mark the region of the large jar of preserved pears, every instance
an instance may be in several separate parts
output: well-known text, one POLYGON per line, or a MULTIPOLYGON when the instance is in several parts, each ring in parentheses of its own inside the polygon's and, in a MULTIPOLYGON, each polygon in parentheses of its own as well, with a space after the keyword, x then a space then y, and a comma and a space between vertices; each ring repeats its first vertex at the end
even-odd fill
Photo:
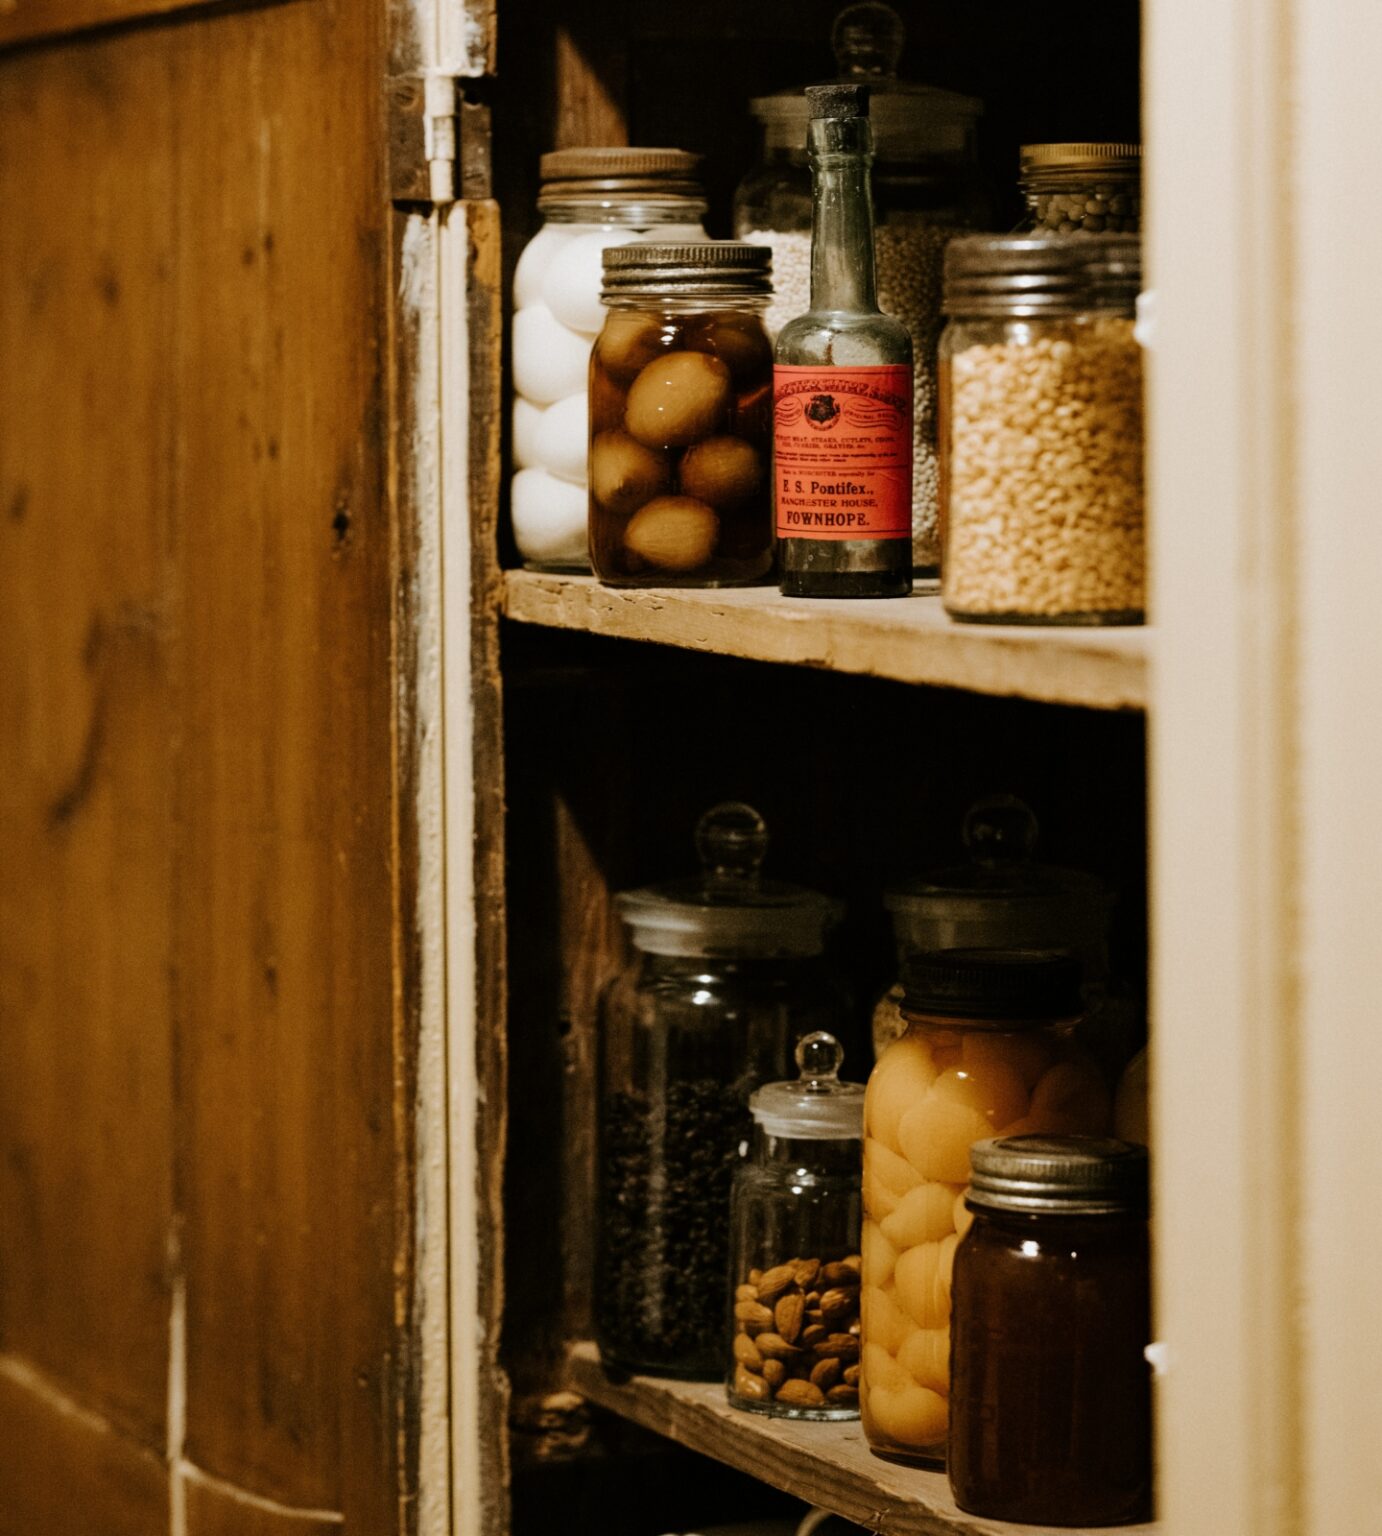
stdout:
POLYGON ((857 1417, 860 1339, 860 1147, 863 1131, 863 1085, 838 1081, 843 1052, 835 1036, 823 1031, 804 1036, 795 1049, 799 1079, 764 1085, 749 1100, 753 1124, 751 1151, 735 1176, 731 1214, 733 1299, 727 1382, 729 1401, 737 1407, 783 1417, 826 1420, 857 1417))
POLYGON ((957 1504, 965 1511, 1010 1522, 1103 1527, 1150 1518, 1152 1498, 1152 1390, 1145 1350, 1151 1339, 1147 1156, 1143 1146, 1101 1138, 1029 1136, 980 1142, 972 1150, 972 1179, 967 1201, 973 1224, 958 1249, 954 1265, 953 1384, 948 1471, 957 1504))
POLYGON ((723 1376, 731 1185, 750 1127, 749 1098, 756 1087, 787 1075, 796 1041, 816 1029, 838 1034, 847 1018, 847 1003, 823 957, 827 932, 838 916, 839 905, 815 891, 760 877, 768 836, 762 819, 749 806, 725 803, 705 813, 695 834, 702 867, 699 876, 621 893, 616 902, 633 950, 632 962, 605 992, 600 1034, 599 1173, 596 1330, 603 1359, 624 1369, 713 1381, 723 1376))
POLYGON ((904 974, 903 1012, 908 1031, 883 1054, 870 1077, 865 1108, 862 1330, 864 1342, 861 1405, 865 1434, 875 1451, 934 1465, 944 1459, 949 1397, 951 1275, 955 1249, 969 1219, 963 1200, 972 1143, 998 1135, 1105 1133, 1111 1116, 1110 1096, 1099 1070, 1075 1041, 1072 1030, 1082 1007, 1079 962, 1061 953, 1032 950, 956 950, 912 957, 904 974))
POLYGON ((604 302, 609 314, 595 346, 590 369, 589 544, 594 571, 607 585, 723 587, 765 578, 772 566, 771 484, 772 352, 761 317, 771 292, 771 252, 735 241, 689 245, 637 245, 611 248, 604 253, 604 302))

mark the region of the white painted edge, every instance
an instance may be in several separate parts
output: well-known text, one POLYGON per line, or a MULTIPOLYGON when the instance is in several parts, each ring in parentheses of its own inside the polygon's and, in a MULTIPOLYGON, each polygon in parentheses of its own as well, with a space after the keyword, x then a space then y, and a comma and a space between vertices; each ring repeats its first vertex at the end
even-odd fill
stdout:
POLYGON ((447 1023, 446 862, 443 665, 443 487, 441 421, 439 227, 436 214, 409 215, 403 235, 399 299, 404 314, 415 324, 418 336, 417 375, 413 381, 416 434, 410 448, 414 476, 413 499, 418 510, 416 591, 411 605, 417 621, 414 737, 417 753, 418 886, 416 915, 421 969, 415 1122, 416 1182, 415 1312, 420 1356, 420 1431, 417 1536, 451 1536, 450 1240, 447 1023))
POLYGON ((1157 1337, 1168 1349, 1169 1369, 1157 1379, 1160 1517, 1171 1536, 1299 1536, 1298 1335, 1294 1310, 1292 1224, 1297 1208, 1293 877, 1298 836, 1291 675, 1296 590, 1291 551, 1289 60, 1286 25, 1292 0, 1158 0, 1145 7, 1148 282, 1158 296, 1149 372, 1152 616, 1158 631, 1150 709, 1153 1074, 1157 1337))

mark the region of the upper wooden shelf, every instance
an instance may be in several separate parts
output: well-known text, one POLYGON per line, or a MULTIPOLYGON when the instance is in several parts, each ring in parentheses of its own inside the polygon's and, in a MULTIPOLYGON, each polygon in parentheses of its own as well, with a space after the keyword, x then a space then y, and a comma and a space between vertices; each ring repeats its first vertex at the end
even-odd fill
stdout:
MULTIPOLYGON (((572 1389, 591 1401, 695 1451, 717 1459, 819 1507, 825 1508, 885 1536, 1090 1536, 1090 1532, 1010 1524, 968 1515, 956 1507, 944 1473, 907 1467, 878 1458, 868 1450, 859 1423, 806 1423, 766 1417, 731 1408, 722 1385, 671 1381, 644 1377, 615 1379, 605 1374, 594 1343, 579 1343, 569 1352, 568 1375, 572 1389)), ((1157 1536, 1156 1524, 1119 1527, 1101 1536, 1157 1536)))
POLYGON ((1151 631, 1145 628, 1061 628, 967 625, 950 621, 936 595, 890 600, 788 599, 768 587, 709 590, 608 588, 589 576, 564 576, 514 570, 505 573, 504 613, 515 621, 767 661, 795 664, 982 693, 1110 710, 1140 710, 1146 708, 1151 631))

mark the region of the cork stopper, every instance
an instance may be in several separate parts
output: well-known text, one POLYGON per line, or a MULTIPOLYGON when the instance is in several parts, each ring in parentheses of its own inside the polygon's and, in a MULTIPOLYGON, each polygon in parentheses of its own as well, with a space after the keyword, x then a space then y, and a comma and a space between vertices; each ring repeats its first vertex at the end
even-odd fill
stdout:
POLYGON ((826 84, 807 87, 805 91, 812 119, 866 119, 869 114, 869 86, 859 84, 826 84))

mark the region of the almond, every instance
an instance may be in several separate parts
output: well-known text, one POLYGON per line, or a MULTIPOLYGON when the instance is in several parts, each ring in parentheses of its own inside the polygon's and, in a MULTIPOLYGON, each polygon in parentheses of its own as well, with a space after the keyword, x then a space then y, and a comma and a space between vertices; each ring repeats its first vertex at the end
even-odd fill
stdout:
POLYGON ((741 1364, 736 1367, 734 1375, 734 1390, 738 1396, 751 1400, 765 1400, 769 1395, 768 1385, 764 1379, 752 1373, 741 1364))
POLYGON ((810 1380, 825 1393, 839 1382, 843 1367, 839 1359, 831 1357, 819 1360, 810 1372, 810 1380))
POLYGON ((795 1283, 804 1291, 810 1291, 815 1284, 821 1268, 820 1260, 816 1259, 797 1260, 794 1267, 794 1273, 795 1283))
POLYGON ((820 1286, 824 1289, 844 1285, 859 1285, 859 1268, 851 1264, 850 1259, 827 1264, 822 1267, 819 1277, 820 1286))
POLYGON ((834 1329, 843 1324, 854 1315, 858 1307, 859 1293, 857 1288, 835 1287, 823 1293, 821 1298, 820 1307, 824 1321, 834 1329))
POLYGON ((825 1395, 820 1388, 808 1380, 792 1379, 784 1382, 777 1391, 776 1401, 793 1406, 808 1407, 824 1406, 825 1395))
POLYGON ((824 1340, 828 1335, 829 1331, 820 1322, 807 1325, 797 1341, 802 1348, 810 1349, 824 1340))
POLYGON ((827 1396, 829 1401, 836 1404, 853 1406, 858 1403, 859 1395, 857 1386, 841 1384, 828 1389, 827 1396))
POLYGON ((766 1303, 771 1303, 790 1286, 794 1283, 794 1263, 786 1263, 774 1267, 764 1272, 757 1282, 759 1299, 766 1303))
POLYGON ((844 1367, 843 1380, 844 1384, 857 1387, 860 1381, 861 1369, 858 1363, 844 1367))
POLYGON ((821 1358, 833 1357, 853 1362, 859 1358, 859 1338, 847 1333, 830 1333, 826 1339, 814 1345, 814 1353, 821 1358))
POLYGON ((743 1326, 743 1331, 752 1336, 758 1335, 773 1325, 773 1313, 769 1308, 756 1301, 739 1301, 734 1308, 735 1319, 743 1326))
POLYGON ((774 1390, 780 1387, 787 1378, 786 1367, 782 1360, 770 1359, 764 1362, 762 1370, 763 1380, 774 1390))
POLYGON ((756 1286, 749 1284, 743 1284, 736 1288, 735 1297, 736 1301, 755 1301, 759 1298, 756 1286))
POLYGON ((732 1348, 735 1359, 751 1371, 761 1372, 763 1364, 763 1356, 749 1335, 744 1332, 735 1336, 732 1348))
POLYGON ((790 1293, 779 1300, 774 1309, 774 1317, 777 1333, 790 1344, 795 1344, 803 1327, 804 1301, 800 1293, 790 1293))
POLYGON ((801 1352, 778 1334, 766 1331, 758 1334, 755 1342, 763 1358, 782 1359, 798 1356, 801 1352))

